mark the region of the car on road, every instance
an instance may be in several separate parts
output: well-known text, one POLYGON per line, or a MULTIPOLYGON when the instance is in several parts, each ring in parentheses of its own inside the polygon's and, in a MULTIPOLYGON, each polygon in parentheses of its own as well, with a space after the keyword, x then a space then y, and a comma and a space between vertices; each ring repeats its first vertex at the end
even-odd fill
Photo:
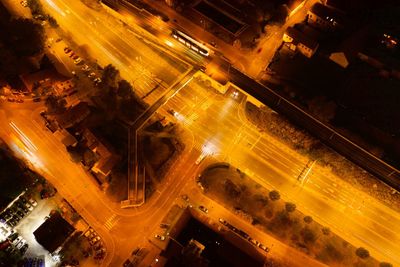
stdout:
POLYGON ((181 195, 181 197, 183 200, 188 202, 189 201, 189 197, 185 194, 181 195))
POLYGON ((201 204, 198 208, 205 213, 208 213, 208 209, 202 205, 201 204))
POLYGON ((177 114, 177 112, 172 109, 168 109, 168 111, 167 112, 174 116, 178 115, 177 114))
POLYGON ((34 97, 33 100, 33 102, 40 102, 41 101, 41 97, 34 97))
POLYGON ((166 240, 165 239, 165 236, 157 234, 154 236, 157 240, 158 239, 162 241, 166 240))
POLYGON ((197 159, 195 163, 197 165, 198 165, 205 159, 206 155, 207 154, 202 153, 197 159))
POLYGON ((20 4, 24 7, 28 7, 28 2, 25 0, 21 1, 20 4))
POLYGON ((14 98, 10 97, 6 100, 9 102, 14 102, 17 100, 14 98))

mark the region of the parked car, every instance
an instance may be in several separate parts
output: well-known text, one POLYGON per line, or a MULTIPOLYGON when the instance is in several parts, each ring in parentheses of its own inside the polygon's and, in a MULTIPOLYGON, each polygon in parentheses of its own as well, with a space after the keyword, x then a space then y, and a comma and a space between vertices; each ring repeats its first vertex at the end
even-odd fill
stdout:
POLYGON ((79 59, 74 60, 74 63, 77 65, 83 62, 81 58, 77 58, 79 59))
POLYGON ((23 239, 21 236, 19 236, 11 243, 15 246, 20 243, 23 239))
POLYGON ((200 204, 199 209, 205 213, 208 213, 208 209, 205 207, 201 205, 200 204))
POLYGON ((33 102, 40 102, 41 101, 41 97, 35 97, 34 99, 33 97, 33 102))
POLYGON ((21 1, 20 3, 23 7, 27 7, 28 5, 27 1, 25 0, 21 1))
POLYGON ((100 241, 100 238, 101 237, 97 236, 95 237, 88 242, 92 245, 93 245, 100 241))
POLYGON ((181 196, 183 200, 187 201, 188 202, 189 201, 189 197, 185 194, 181 196))
POLYGON ((10 227, 13 227, 17 225, 17 222, 13 219, 11 219, 6 222, 10 227))
POLYGON ((101 78, 98 78, 98 77, 93 80, 96 84, 97 84, 101 82, 102 82, 101 78))
POLYGON ((18 237, 18 233, 16 232, 14 233, 9 236, 8 235, 8 240, 12 242, 18 237))
POLYGON ((29 246, 29 245, 25 243, 20 249, 19 249, 22 255, 24 255, 26 252, 29 246))
POLYGON ((165 239, 165 236, 157 234, 154 236, 157 240, 158 239, 162 241, 166 240, 165 239))
POLYGON ((269 248, 264 245, 260 243, 258 246, 260 246, 258 247, 264 250, 264 251, 269 252, 269 248))
POLYGON ((249 242, 256 246, 257 246, 261 243, 256 240, 252 238, 247 239, 249 240, 249 242))
POLYGON ((16 214, 22 219, 23 217, 24 219, 25 214, 20 210, 18 210, 16 214))
POLYGON ((90 228, 84 233, 84 235, 85 237, 90 238, 88 237, 94 233, 94 230, 90 228))
POLYGON ((83 71, 90 71, 90 67, 86 64, 81 68, 83 71))
POLYGON ((37 206, 37 202, 32 198, 31 198, 28 200, 30 204, 34 207, 37 206))
POLYGON ((221 218, 219 218, 219 222, 224 225, 227 225, 229 223, 225 222, 227 221, 221 218))
POLYGON ((93 72, 91 72, 88 76, 88 78, 91 78, 95 76, 96 74, 93 72))

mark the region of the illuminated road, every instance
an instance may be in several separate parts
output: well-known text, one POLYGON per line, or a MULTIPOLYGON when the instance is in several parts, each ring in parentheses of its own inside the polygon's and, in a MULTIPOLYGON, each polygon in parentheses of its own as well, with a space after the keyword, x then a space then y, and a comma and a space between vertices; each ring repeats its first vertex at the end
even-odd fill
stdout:
POLYGON ((150 102, 154 101, 162 92, 162 88, 173 83, 176 77, 188 68, 186 64, 169 54, 155 46, 152 42, 137 35, 131 30, 123 27, 116 19, 112 19, 105 14, 96 12, 88 8, 80 1, 48 0, 42 1, 47 12, 57 19, 58 24, 70 34, 75 42, 102 66, 111 63, 120 70, 122 77, 131 82, 139 95, 145 95, 158 84, 159 80, 163 81, 162 85, 146 100, 150 102))
MULTIPOLYGON (((164 113, 171 108, 178 112, 178 116, 166 115, 172 120, 180 122, 192 134, 185 140, 186 149, 177 164, 172 168, 165 186, 140 210, 120 210, 118 204, 106 202, 104 195, 97 187, 92 177, 85 172, 80 165, 72 163, 65 149, 45 127, 39 113, 40 105, 0 104, 0 134, 9 145, 18 144, 31 152, 25 151, 33 162, 46 171, 45 175, 57 188, 60 194, 66 198, 73 206, 100 234, 106 243, 108 253, 104 265, 120 266, 130 253, 134 247, 148 244, 147 240, 158 227, 159 222, 173 204, 184 185, 193 188, 193 176, 200 168, 194 163, 202 152, 211 153, 218 158, 229 162, 247 173, 268 188, 277 188, 282 194, 284 199, 295 202, 300 210, 313 216, 316 221, 328 226, 355 246, 363 246, 369 249, 373 256, 400 265, 399 231, 400 215, 343 182, 328 171, 316 165, 304 185, 298 184, 296 178, 305 165, 307 160, 266 134, 262 134, 253 126, 248 123, 243 112, 243 95, 235 98, 231 90, 226 97, 214 93, 209 89, 202 88, 199 84, 192 82, 163 107, 164 113), (18 128, 22 134, 10 125, 12 121, 18 128)), ((79 44, 87 44, 89 55, 97 59, 101 65, 112 63, 121 70, 122 76, 133 82, 141 96, 150 90, 156 77, 169 85, 173 83, 177 77, 187 69, 186 65, 177 61, 134 35, 130 35, 117 24, 110 25, 78 1, 48 0, 46 7, 64 29, 68 29, 79 44)), ((233 216, 221 208, 221 213, 210 211, 214 219, 220 216, 235 220, 233 216)), ((159 90, 148 101, 153 102, 163 92, 159 90)), ((198 201, 206 201, 201 195, 197 194, 198 201)))
POLYGON ((396 264, 400 264, 400 248, 396 245, 400 239, 398 231, 400 223, 400 217, 397 213, 363 193, 354 189, 351 185, 334 176, 329 170, 316 165, 302 185, 296 180, 308 160, 290 149, 275 139, 260 132, 248 122, 244 114, 243 105, 228 91, 226 99, 201 89, 198 85, 192 83, 166 105, 166 109, 171 108, 179 112, 179 118, 192 133, 196 141, 195 146, 199 153, 206 147, 210 148, 217 157, 224 160, 241 169, 267 188, 274 188, 280 191, 283 199, 294 202, 301 211, 312 216, 320 223, 328 226, 336 233, 357 247, 362 246, 368 248, 374 257, 396 264), (200 109, 191 107, 198 97, 205 94, 208 96, 200 109))

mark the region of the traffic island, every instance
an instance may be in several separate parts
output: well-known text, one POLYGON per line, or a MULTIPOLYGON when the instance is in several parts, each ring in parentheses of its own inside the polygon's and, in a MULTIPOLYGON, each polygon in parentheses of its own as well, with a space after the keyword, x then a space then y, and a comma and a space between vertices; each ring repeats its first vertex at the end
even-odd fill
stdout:
POLYGON ((279 192, 275 190, 269 191, 250 177, 240 170, 226 163, 216 163, 205 168, 198 178, 198 182, 205 194, 212 199, 266 233, 323 263, 332 266, 353 266, 355 263, 358 266, 378 266, 379 264, 375 259, 368 255, 367 257, 361 257, 357 253, 358 249, 335 234, 328 228, 318 223, 308 216, 297 210, 295 204, 281 199, 279 192))

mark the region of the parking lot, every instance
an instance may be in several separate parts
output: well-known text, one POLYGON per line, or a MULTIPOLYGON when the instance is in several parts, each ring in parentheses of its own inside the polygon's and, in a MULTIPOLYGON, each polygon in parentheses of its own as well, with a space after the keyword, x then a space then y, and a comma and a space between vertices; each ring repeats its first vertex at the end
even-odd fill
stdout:
POLYGON ((40 200, 34 199, 30 197, 20 196, 17 200, 11 203, 8 208, 3 211, 1 215, 2 219, 1 228, 1 239, 8 239, 11 245, 7 249, 15 253, 19 253, 27 258, 33 258, 44 257, 46 262, 46 266, 55 266, 56 262, 52 260, 50 255, 35 239, 33 233, 44 221, 51 211, 56 208, 56 203, 53 199, 40 200))

